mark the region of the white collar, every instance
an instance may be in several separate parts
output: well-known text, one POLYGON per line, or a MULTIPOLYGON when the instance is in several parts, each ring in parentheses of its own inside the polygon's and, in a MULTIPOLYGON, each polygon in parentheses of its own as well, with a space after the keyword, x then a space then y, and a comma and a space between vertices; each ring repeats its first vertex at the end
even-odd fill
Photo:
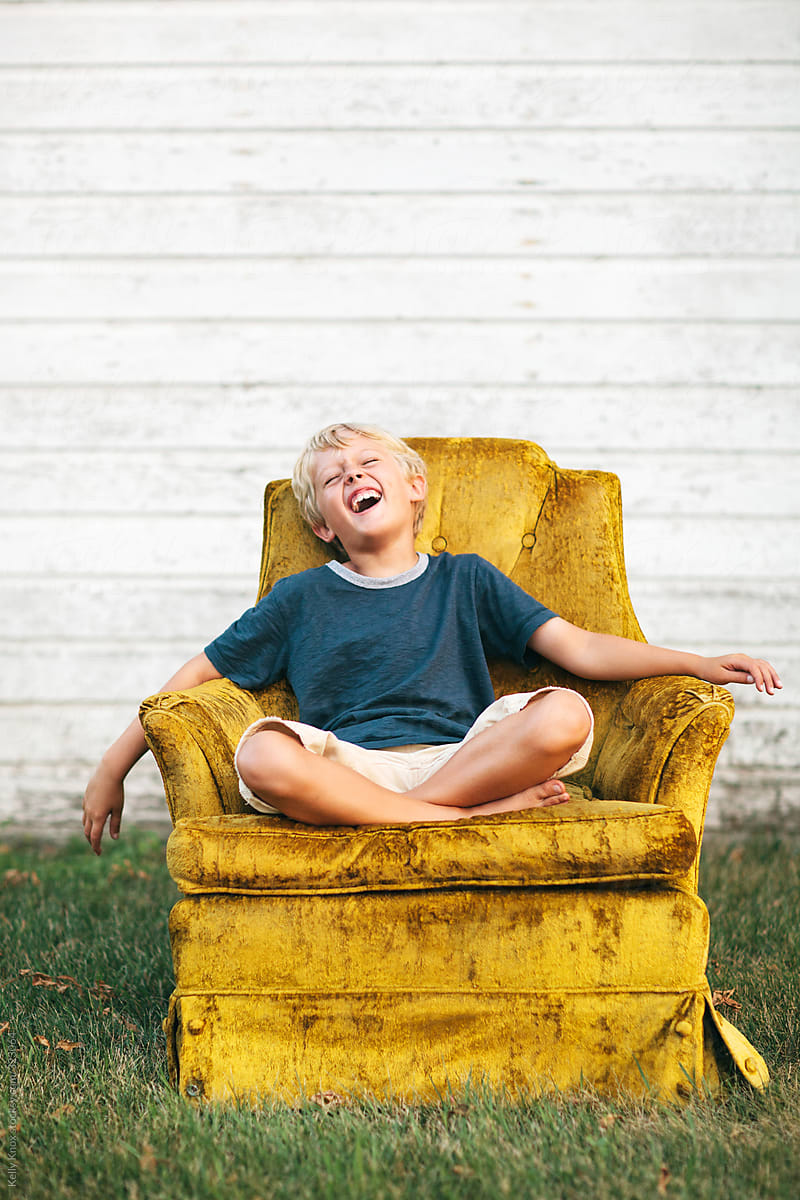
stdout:
POLYGON ((371 577, 362 575, 345 566, 340 562, 331 560, 326 565, 336 574, 347 581, 357 586, 368 589, 379 589, 400 587, 412 581, 422 575, 428 567, 429 559, 428 554, 418 553, 417 563, 406 571, 392 577, 371 577))

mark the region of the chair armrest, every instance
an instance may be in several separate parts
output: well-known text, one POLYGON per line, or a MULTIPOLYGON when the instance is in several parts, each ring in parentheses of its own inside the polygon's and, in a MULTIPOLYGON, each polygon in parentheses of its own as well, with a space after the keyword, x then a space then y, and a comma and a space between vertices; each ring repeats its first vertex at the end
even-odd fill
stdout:
POLYGON ((632 684, 616 709, 597 761, 592 790, 599 798, 659 804, 680 809, 694 827, 699 850, 709 790, 717 757, 728 734, 734 711, 733 697, 727 689, 690 677, 667 676, 640 680, 632 684))
POLYGON ((180 818, 219 815, 247 811, 239 792, 233 759, 236 747, 243 731, 267 712, 290 719, 296 719, 298 706, 286 682, 280 682, 260 693, 248 692, 224 678, 210 681, 188 690, 157 694, 145 700, 139 710, 145 738, 158 763, 173 824, 180 818))

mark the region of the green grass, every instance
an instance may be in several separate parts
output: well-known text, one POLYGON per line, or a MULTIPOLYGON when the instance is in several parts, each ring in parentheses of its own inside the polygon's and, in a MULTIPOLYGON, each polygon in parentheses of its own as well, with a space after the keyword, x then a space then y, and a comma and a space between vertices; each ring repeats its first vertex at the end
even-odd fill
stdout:
POLYGON ((722 1009, 765 1055, 774 1080, 764 1095, 733 1078, 715 1101, 699 1097, 680 1109, 592 1095, 510 1101, 475 1089, 427 1106, 356 1102, 328 1105, 192 1108, 169 1088, 161 1023, 173 983, 166 916, 177 895, 163 862, 163 844, 157 837, 129 830, 97 860, 81 840, 57 847, 0 846, 0 964, 6 1032, 0 1042, 4 1070, 1 1119, 7 1168, 13 1147, 9 1130, 10 1069, 17 1075, 16 1194, 35 1200, 75 1196, 115 1200, 325 1198, 541 1197, 551 1200, 639 1200, 643 1197, 759 1197, 795 1199, 800 1191, 800 1044, 798 918, 800 911, 800 841, 761 835, 737 840, 707 839, 700 887, 711 912, 710 984, 742 1006, 722 1009), (62 991, 46 984, 62 975, 62 991))

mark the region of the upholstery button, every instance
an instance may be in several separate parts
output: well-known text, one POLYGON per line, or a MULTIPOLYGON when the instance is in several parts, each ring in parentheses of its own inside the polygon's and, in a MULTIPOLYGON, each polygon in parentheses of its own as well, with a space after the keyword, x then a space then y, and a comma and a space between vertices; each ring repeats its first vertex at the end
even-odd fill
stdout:
POLYGON ((432 550, 436 553, 442 552, 447 547, 447 539, 440 535, 433 538, 431 545, 432 550))
POLYGON ((530 532, 526 532, 522 537, 522 546, 527 549, 532 548, 535 543, 535 535, 530 532))
POLYGON ((745 1069, 748 1073, 752 1074, 756 1073, 757 1069, 757 1065, 755 1061, 751 1056, 745 1059, 744 1065, 745 1069))
POLYGON ((681 1020, 675 1025, 675 1033, 682 1037, 688 1037, 692 1032, 692 1026, 690 1022, 686 1020, 681 1020))
POLYGON ((198 1018, 194 1018, 189 1021, 187 1025, 188 1032, 194 1035, 200 1034, 205 1027, 205 1020, 198 1018))

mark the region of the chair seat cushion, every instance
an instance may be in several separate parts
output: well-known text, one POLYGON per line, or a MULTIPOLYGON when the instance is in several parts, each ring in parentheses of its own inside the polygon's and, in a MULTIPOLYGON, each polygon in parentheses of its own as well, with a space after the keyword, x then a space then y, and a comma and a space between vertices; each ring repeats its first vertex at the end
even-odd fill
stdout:
POLYGON ((279 817, 236 815, 180 819, 167 845, 167 866, 183 893, 313 894, 450 888, 462 886, 542 886, 620 880, 658 880, 680 876, 694 861, 697 845, 693 828, 682 812, 662 806, 615 801, 571 800, 559 806, 457 821, 346 827, 314 827, 279 817))

